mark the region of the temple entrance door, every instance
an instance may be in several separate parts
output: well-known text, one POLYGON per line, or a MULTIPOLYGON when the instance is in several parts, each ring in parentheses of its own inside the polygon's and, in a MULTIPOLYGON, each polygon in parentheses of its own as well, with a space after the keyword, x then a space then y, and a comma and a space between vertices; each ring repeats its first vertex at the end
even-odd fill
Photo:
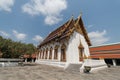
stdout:
POLYGON ((61 49, 61 60, 62 62, 66 62, 66 56, 65 49, 61 49))

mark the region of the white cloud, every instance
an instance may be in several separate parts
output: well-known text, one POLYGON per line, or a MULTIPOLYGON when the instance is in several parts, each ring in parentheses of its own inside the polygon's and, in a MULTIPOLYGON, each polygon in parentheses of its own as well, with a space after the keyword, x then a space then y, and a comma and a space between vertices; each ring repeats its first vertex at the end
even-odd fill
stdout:
POLYGON ((52 25, 57 23, 61 20, 62 20, 61 14, 60 13, 67 8, 67 4, 66 0, 32 0, 28 3, 27 3, 24 5, 22 7, 23 12, 27 13, 34 16, 35 15, 40 15, 40 14, 45 16, 45 21, 44 19, 45 23, 45 24, 52 25))
POLYGON ((0 35, 6 38, 8 38, 10 35, 4 31, 0 31, 0 35))
POLYGON ((91 28, 95 25, 89 25, 86 27, 91 28))
POLYGON ((61 18, 58 18, 54 16, 47 16, 45 19, 45 23, 49 25, 55 24, 62 20, 61 18))
POLYGON ((19 40, 24 40, 25 39, 27 35, 23 33, 20 33, 15 30, 13 30, 13 33, 15 37, 19 40))
POLYGON ((110 40, 109 39, 109 38, 105 36, 107 33, 105 29, 104 31, 100 32, 101 31, 97 31, 93 32, 95 31, 88 33, 88 34, 90 38, 91 42, 92 40, 92 45, 99 45, 104 43, 110 40))
POLYGON ((37 35, 32 39, 37 42, 42 42, 43 40, 43 38, 41 36, 37 35))
POLYGON ((5 10, 3 11, 11 12, 11 8, 14 4, 15 0, 0 0, 0 10, 5 10))

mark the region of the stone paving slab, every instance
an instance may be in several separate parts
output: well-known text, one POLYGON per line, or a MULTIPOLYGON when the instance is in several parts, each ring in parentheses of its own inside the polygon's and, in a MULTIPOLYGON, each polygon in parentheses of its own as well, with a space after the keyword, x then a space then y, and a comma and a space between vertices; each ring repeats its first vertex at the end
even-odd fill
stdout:
POLYGON ((99 72, 89 73, 90 74, 75 72, 69 72, 62 69, 64 68, 53 67, 51 66, 31 64, 35 66, 30 66, 28 65, 20 67, 21 66, 17 67, 0 67, 0 80, 120 80, 120 66, 116 67, 113 67, 98 71, 99 72))

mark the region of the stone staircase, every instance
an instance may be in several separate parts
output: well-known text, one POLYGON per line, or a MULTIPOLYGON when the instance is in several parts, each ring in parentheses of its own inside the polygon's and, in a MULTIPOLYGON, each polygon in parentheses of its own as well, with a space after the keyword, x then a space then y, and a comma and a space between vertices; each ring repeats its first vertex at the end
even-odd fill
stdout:
POLYGON ((68 65, 65 69, 66 71, 71 72, 80 72, 80 68, 82 65, 82 63, 76 63, 78 64, 72 63, 68 64, 68 65))

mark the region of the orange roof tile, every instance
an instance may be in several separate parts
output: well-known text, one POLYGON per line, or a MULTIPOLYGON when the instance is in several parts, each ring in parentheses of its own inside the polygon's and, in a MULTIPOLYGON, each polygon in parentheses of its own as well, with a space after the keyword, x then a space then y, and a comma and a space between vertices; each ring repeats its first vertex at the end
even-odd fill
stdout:
POLYGON ((105 45, 101 46, 90 47, 90 52, 91 58, 120 58, 120 44, 113 44, 109 45, 105 45))

